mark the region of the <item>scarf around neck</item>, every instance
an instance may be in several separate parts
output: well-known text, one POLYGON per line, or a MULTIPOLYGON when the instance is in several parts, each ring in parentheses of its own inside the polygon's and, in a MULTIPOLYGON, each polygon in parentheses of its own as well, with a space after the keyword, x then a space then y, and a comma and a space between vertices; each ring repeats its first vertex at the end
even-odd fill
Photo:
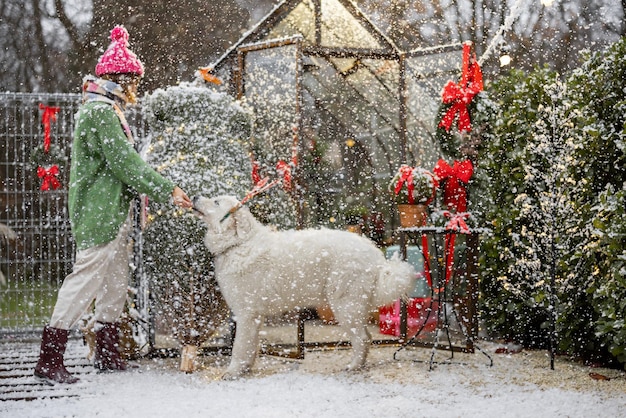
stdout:
POLYGON ((83 103, 93 102, 95 101, 108 103, 112 106, 129 141, 134 144, 133 136, 129 125, 125 117, 124 112, 127 102, 127 98, 123 91, 121 86, 115 82, 90 76, 84 78, 82 89, 83 93, 83 103))

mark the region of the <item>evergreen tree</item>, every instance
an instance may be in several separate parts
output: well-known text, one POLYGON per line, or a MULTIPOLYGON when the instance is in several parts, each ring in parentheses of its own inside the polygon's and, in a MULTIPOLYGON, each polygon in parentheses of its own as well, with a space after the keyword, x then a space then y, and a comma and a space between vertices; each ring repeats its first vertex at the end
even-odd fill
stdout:
POLYGON ((626 130, 626 101, 624 97, 626 73, 626 38, 606 50, 587 55, 585 62, 566 79, 562 95, 548 94, 545 87, 552 85, 557 76, 544 68, 526 74, 515 70, 495 83, 490 92, 498 106, 491 120, 491 142, 487 144, 481 163, 489 181, 485 218, 493 224, 493 234, 485 240, 483 248, 485 270, 482 283, 484 315, 490 330, 531 347, 545 347, 550 334, 545 330, 555 305, 546 301, 546 297, 556 291, 559 297, 559 349, 589 361, 626 363, 626 331, 623 325, 626 318, 626 234, 626 220, 624 216, 626 173, 624 158, 626 130), (540 227, 546 225, 545 232, 557 233, 550 238, 556 251, 551 253, 554 287, 545 287, 545 259, 536 251, 545 252, 546 244, 540 227), (546 207, 556 211, 558 215, 542 219, 537 215, 549 213, 546 207), (548 132, 555 143, 542 143, 548 132), (541 198, 550 188, 554 191, 547 200, 541 198), (559 180, 550 186, 545 179, 559 180))
MULTIPOLYGON (((491 88, 492 98, 497 105, 494 109, 491 141, 485 144, 480 163, 488 183, 488 197, 483 217, 493 231, 483 242, 484 268, 482 284, 484 317, 490 330, 508 339, 514 339, 528 347, 547 347, 548 337, 543 328, 550 318, 547 312, 539 307, 544 302, 535 300, 534 296, 537 278, 525 276, 535 274, 533 270, 521 272, 516 267, 517 260, 526 260, 527 245, 521 237, 528 229, 530 220, 521 203, 516 201, 521 195, 536 199, 537 188, 527 180, 526 166, 533 163, 529 154, 528 142, 532 140, 540 104, 549 102, 544 86, 552 83, 556 77, 554 73, 544 68, 527 75, 520 71, 512 71, 509 75, 498 80, 491 88)), ((541 167, 538 161, 534 167, 541 167)), ((544 172, 549 167, 543 167, 544 172)))
MULTIPOLYGON (((204 87, 183 84, 155 91, 143 99, 143 112, 150 126, 151 144, 148 150, 148 161, 164 175, 171 179, 191 196, 197 195, 212 196, 228 194, 242 198, 251 187, 250 164, 246 149, 251 129, 251 113, 225 93, 219 93, 204 87)), ((167 205, 149 203, 149 220, 145 230, 145 268, 150 277, 154 306, 154 314, 165 318, 173 334, 182 344, 199 346, 226 320, 228 313, 214 278, 211 256, 202 242, 206 229, 201 221, 191 214, 167 205)))
POLYGON ((573 351, 585 358, 594 361, 606 361, 609 355, 626 365, 626 303, 626 271, 624 264, 626 257, 626 220, 624 216, 624 190, 626 182, 626 97, 624 93, 626 86, 626 38, 622 38, 608 49, 587 55, 585 62, 569 77, 571 99, 579 110, 577 125, 579 145, 572 162, 572 175, 578 187, 575 195, 577 228, 574 250, 567 261, 571 269, 571 291, 563 315, 568 324, 564 343, 573 351))

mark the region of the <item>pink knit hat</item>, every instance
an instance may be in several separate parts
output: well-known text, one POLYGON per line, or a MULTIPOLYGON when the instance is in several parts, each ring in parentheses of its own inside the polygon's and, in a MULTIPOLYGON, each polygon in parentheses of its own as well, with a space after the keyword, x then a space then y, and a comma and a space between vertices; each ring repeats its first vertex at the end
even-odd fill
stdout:
POLYGON ((127 48, 129 37, 127 30, 122 26, 118 24, 111 32, 110 37, 112 41, 108 48, 100 58, 95 69, 98 77, 104 74, 126 74, 130 73, 142 76, 144 71, 143 65, 134 53, 127 48))

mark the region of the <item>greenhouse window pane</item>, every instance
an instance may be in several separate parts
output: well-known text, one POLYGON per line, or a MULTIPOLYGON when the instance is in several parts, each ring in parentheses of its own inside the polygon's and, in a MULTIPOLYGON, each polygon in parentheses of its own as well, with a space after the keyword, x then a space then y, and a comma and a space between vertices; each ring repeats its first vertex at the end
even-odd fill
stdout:
POLYGON ((379 49, 383 48, 379 41, 341 4, 335 0, 321 0, 322 8, 322 45, 332 47, 368 48, 375 49, 379 49))
POLYGON ((294 36, 299 34, 303 36, 306 41, 311 44, 315 43, 315 20, 314 9, 311 0, 304 0, 285 18, 280 21, 270 32, 265 38, 267 40, 271 39, 284 38, 294 36))
POLYGON ((272 161, 284 160, 288 161, 291 157, 292 141, 292 129, 296 122, 296 60, 297 46, 293 45, 247 52, 245 67, 246 71, 245 94, 247 102, 255 111, 256 125, 255 138, 267 154, 267 160, 272 161))

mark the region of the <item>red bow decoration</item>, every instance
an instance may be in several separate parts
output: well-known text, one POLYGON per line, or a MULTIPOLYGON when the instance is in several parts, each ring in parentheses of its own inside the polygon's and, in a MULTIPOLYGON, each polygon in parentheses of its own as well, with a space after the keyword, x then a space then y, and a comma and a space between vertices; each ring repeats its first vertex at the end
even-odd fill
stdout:
POLYGON ((444 187, 444 203, 449 209, 453 209, 457 212, 467 212, 467 190, 463 183, 467 184, 473 173, 473 166, 470 160, 465 160, 460 162, 455 160, 452 168, 445 160, 440 159, 432 171, 440 180, 445 182, 444 187))
POLYGON ((51 122, 56 122, 57 117, 57 113, 60 111, 60 107, 51 107, 40 103, 39 107, 43 112, 42 118, 42 122, 44 129, 44 153, 48 153, 50 148, 51 138, 50 139, 51 122))
POLYGON ((468 212, 454 214, 448 211, 444 211, 442 213, 445 217, 450 219, 446 224, 444 228, 446 231, 465 234, 469 234, 471 232, 469 227, 466 222, 470 215, 468 212))
POLYGON ((445 84, 442 94, 442 100, 444 104, 451 104, 451 106, 444 115, 438 125, 438 127, 444 127, 448 132, 458 113, 458 128, 460 132, 467 131, 471 131, 471 122, 469 112, 467 107, 472 101, 475 95, 483 90, 483 85, 482 72, 476 58, 476 54, 471 52, 472 42, 465 42, 463 45, 463 59, 461 80, 458 84, 450 80, 445 84))
MULTIPOLYGON (((288 163, 282 160, 280 160, 276 165, 276 171, 279 175, 282 178, 273 182, 276 183, 282 181, 284 187, 286 191, 290 191, 292 187, 292 172, 294 165, 293 163, 288 163)), ((260 173, 259 167, 259 163, 256 161, 252 161, 252 172, 251 174, 254 185, 254 187, 262 187, 266 183, 268 179, 267 177, 263 178, 260 173)))
POLYGON ((57 165, 53 165, 47 169, 41 166, 38 167, 37 172, 38 177, 42 180, 42 184, 39 190, 46 191, 51 189, 55 190, 61 187, 61 184, 57 177, 58 177, 59 173, 59 168, 57 165))
MULTIPOLYGON (((292 153, 291 160, 288 164, 285 160, 279 160, 276 165, 275 169, 282 179, 283 187, 287 192, 291 191, 293 187, 292 180, 293 179, 292 172, 298 164, 298 128, 294 126, 293 130, 292 153)), ((260 182, 266 180, 260 176, 259 163, 251 155, 252 169, 252 180, 256 187, 260 182)), ((282 180, 275 180, 271 183, 273 185, 282 180)))
POLYGON ((407 165, 403 164, 399 169, 400 176, 395 186, 394 191, 396 195, 399 193, 403 185, 406 183, 408 192, 408 203, 413 205, 414 201, 413 193, 414 189, 413 178, 413 168, 407 165))

